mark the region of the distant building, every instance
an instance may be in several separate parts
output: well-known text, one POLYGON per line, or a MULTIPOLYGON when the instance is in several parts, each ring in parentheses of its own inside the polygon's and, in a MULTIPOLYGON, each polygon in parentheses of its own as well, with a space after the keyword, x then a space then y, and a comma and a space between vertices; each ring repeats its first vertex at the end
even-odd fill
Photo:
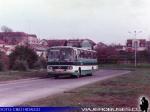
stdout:
POLYGON ((44 48, 41 44, 40 46, 40 42, 39 40, 35 34, 29 34, 22 32, 0 32, 0 51, 2 51, 6 53, 8 55, 14 50, 16 46, 21 45, 26 46, 26 45, 33 49, 37 52, 38 55, 45 54, 46 49, 45 45, 44 48))
POLYGON ((78 47, 84 48, 87 49, 93 49, 96 44, 96 43, 89 39, 69 39, 67 42, 67 46, 78 47))
POLYGON ((67 42, 67 40, 63 39, 58 40, 60 39, 54 39, 52 40, 47 40, 48 47, 57 46, 65 46, 67 42))
POLYGON ((150 41, 146 41, 146 48, 149 52, 150 50, 150 41))
POLYGON ((64 39, 59 39, 47 40, 45 39, 39 40, 35 34, 29 34, 22 32, 0 32, 0 51, 2 51, 6 53, 8 55, 16 48, 14 47, 21 45, 30 47, 32 49, 40 56, 46 57, 46 55, 48 47, 57 46, 64 46, 81 47, 87 49, 93 49, 93 48, 96 44, 92 40, 88 39, 68 39, 70 40, 64 39))
POLYGON ((126 43, 126 51, 131 52, 133 52, 135 49, 136 47, 137 51, 142 51, 146 50, 146 40, 144 39, 128 39, 126 43))
POLYGON ((116 51, 125 51, 126 49, 127 48, 123 45, 119 45, 121 44, 113 46, 115 47, 116 51))
POLYGON ((28 34, 27 34, 23 32, 0 32, 0 40, 2 43, 0 44, 9 45, 20 45, 25 44, 25 43, 27 40, 28 34))
POLYGON ((94 45, 96 45, 95 42, 91 41, 93 40, 87 39, 72 39, 66 40, 68 39, 63 39, 59 40, 57 39, 53 40, 55 39, 51 40, 45 40, 45 39, 41 41, 41 44, 44 44, 48 46, 48 47, 57 46, 69 46, 76 47, 80 47, 88 49, 93 49, 94 45))
POLYGON ((32 34, 28 34, 27 38, 28 40, 27 41, 29 45, 35 44, 39 44, 39 40, 36 35, 32 34))
POLYGON ((49 40, 44 39, 40 40, 39 44, 43 46, 44 46, 48 47, 48 41, 49 40))
POLYGON ((107 45, 101 42, 100 42, 98 43, 94 46, 94 48, 95 50, 108 47, 107 45))
POLYGON ((67 42, 67 46, 77 47, 81 47, 82 40, 80 39, 69 39, 67 42))
POLYGON ((17 45, 24 45, 27 41, 27 37, 28 35, 26 33, 22 32, 0 32, 0 45, 1 49, 0 50, 3 51, 8 55, 14 50, 17 45))
POLYGON ((47 48, 49 47, 45 46, 44 46, 40 44, 33 44, 29 46, 31 47, 30 48, 34 50, 37 54, 38 56, 46 58, 47 54, 47 48))

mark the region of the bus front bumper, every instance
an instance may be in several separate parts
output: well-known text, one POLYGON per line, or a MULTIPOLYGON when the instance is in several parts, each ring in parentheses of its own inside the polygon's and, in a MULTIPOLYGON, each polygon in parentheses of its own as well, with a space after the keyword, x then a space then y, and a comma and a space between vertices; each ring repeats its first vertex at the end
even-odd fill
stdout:
POLYGON ((53 77, 58 76, 69 76, 76 75, 76 72, 72 71, 48 71, 48 75, 53 77))

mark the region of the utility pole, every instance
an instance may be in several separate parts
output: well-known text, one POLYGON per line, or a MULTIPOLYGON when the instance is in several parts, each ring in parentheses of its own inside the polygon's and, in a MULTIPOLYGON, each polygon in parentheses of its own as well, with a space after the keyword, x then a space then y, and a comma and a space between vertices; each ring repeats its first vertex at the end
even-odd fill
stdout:
POLYGON ((137 53, 138 43, 137 34, 142 32, 143 31, 138 31, 137 33, 136 29, 133 33, 131 32, 127 32, 130 34, 133 34, 134 36, 133 42, 134 54, 134 65, 136 69, 137 63, 137 53))

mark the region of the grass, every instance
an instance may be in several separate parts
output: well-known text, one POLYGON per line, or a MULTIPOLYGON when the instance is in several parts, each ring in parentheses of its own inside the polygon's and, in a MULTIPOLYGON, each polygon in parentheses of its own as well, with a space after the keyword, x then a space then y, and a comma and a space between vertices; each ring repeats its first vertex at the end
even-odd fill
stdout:
POLYGON ((21 105, 38 106, 92 106, 96 107, 101 106, 105 106, 110 107, 108 106, 115 107, 137 107, 139 98, 140 96, 144 95, 150 98, 150 69, 137 69, 126 75, 116 77, 109 79, 85 86, 79 88, 74 90, 64 92, 63 94, 56 94, 58 95, 51 96, 37 100, 30 102, 26 102, 21 105))
MULTIPOLYGON (((135 69, 135 65, 133 64, 101 64, 100 63, 99 68, 110 69, 129 69, 134 70, 135 69)), ((150 64, 148 63, 137 63, 136 69, 137 68, 142 68, 142 69, 146 68, 150 68, 150 64)))
POLYGON ((29 78, 42 77, 40 78, 45 77, 46 77, 47 73, 46 70, 31 70, 27 71, 10 71, 0 72, 0 81, 6 81, 11 80, 24 79, 29 78))

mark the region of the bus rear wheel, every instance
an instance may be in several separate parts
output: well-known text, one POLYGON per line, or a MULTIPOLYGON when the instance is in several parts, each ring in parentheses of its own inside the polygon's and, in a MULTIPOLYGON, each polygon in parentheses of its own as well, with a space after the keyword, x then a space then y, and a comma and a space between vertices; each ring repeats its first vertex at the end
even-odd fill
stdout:
POLYGON ((91 70, 89 74, 86 75, 90 76, 93 76, 94 67, 92 66, 91 70))

